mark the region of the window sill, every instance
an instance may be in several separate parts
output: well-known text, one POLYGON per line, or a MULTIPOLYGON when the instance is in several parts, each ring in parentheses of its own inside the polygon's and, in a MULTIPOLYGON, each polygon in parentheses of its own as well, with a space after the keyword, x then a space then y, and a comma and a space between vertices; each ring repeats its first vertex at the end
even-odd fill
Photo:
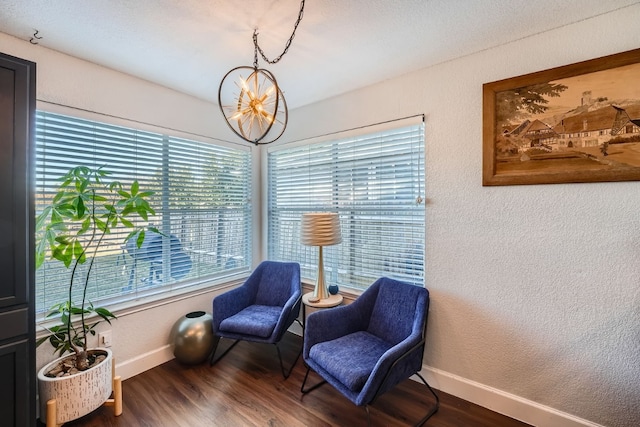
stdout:
MULTIPOLYGON (((243 283, 248 276, 248 273, 242 275, 221 283, 206 282, 186 288, 178 289, 133 300, 126 301, 109 305, 108 309, 119 318, 170 304, 179 301, 191 298, 216 291, 224 291, 243 283)), ((40 316, 36 321, 36 339, 41 337, 47 335, 47 330, 51 327, 60 324, 59 317, 52 318, 48 319, 40 316)), ((89 320, 98 317, 94 315, 86 318, 85 320, 89 320)))

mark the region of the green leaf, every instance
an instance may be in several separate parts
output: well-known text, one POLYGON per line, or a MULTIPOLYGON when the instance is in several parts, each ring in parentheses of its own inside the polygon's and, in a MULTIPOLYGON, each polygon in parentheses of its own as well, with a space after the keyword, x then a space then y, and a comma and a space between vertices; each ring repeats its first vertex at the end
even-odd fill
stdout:
POLYGON ((57 210, 53 210, 51 216, 51 223, 53 224, 62 223, 63 221, 63 219, 60 213, 59 209, 57 210))
POLYGON ((83 220, 80 230, 76 233, 79 235, 86 233, 89 229, 91 224, 91 217, 89 216, 87 216, 84 221, 83 220))
POLYGON ((54 240, 58 243, 62 245, 66 245, 70 244, 69 236, 63 235, 58 235, 60 236, 56 236, 54 240))
POLYGON ((132 184, 131 189, 131 195, 135 197, 139 190, 139 183, 136 179, 132 184))
POLYGON ((72 247, 68 245, 62 244, 52 248, 52 258, 56 259, 64 263, 64 264, 67 269, 70 265, 72 260, 72 247))
POLYGON ((140 217, 144 219, 146 222, 148 219, 147 210, 141 207, 140 206, 137 210, 138 213, 140 217))
POLYGON ((87 179, 83 179, 80 183, 79 190, 80 192, 84 193, 87 189, 90 183, 91 182, 87 179))
POLYGON ((108 227, 106 223, 100 219, 99 218, 95 218, 95 223, 99 230, 103 232, 106 232, 108 229, 108 227))
POLYGON ((53 206, 46 206, 40 214, 36 217, 36 221, 35 226, 37 230, 43 228, 44 224, 45 224, 47 219, 51 213, 53 208, 51 207, 53 206))
POLYGON ((90 310, 86 309, 82 309, 81 307, 76 306, 72 306, 71 308, 70 306, 69 312, 73 315, 88 314, 90 313, 90 310))
POLYGON ((105 320, 109 321, 109 318, 117 318, 116 316, 107 309, 100 307, 96 307, 95 310, 96 314, 97 314, 105 320))
POLYGON ((75 217, 79 219, 84 217, 86 210, 84 202, 82 198, 77 196, 76 200, 75 205, 77 213, 75 217))
POLYGON ((44 262, 46 256, 45 253, 47 247, 49 243, 45 232, 45 236, 38 240, 36 246, 36 258, 35 256, 36 269, 40 267, 44 262))
POLYGON ((42 344, 48 340, 49 340, 49 336, 45 336, 43 337, 42 337, 36 341, 36 347, 38 347, 42 344))
POLYGON ((129 241, 133 236, 138 235, 136 234, 140 231, 138 230, 133 230, 125 237, 124 241, 125 243, 129 241))
POLYGON ((160 231, 157 227, 151 226, 150 227, 149 225, 148 230, 165 237, 169 237, 160 231))
MULTIPOLYGON (((49 244, 51 246, 55 245, 56 231, 53 230, 55 229, 48 229, 44 236, 43 240, 46 240, 49 244)), ((60 231, 65 231, 63 230, 57 230, 60 231)))
POLYGON ((69 245, 65 247, 64 252, 64 258, 65 266, 68 267, 71 263, 72 258, 73 260, 73 245, 69 245), (67 261, 68 259, 68 263, 67 261))
POLYGON ((153 214, 155 214, 155 212, 150 205, 146 200, 141 200, 138 206, 138 209, 143 209, 147 212, 153 214))
POLYGON ((133 212, 135 212, 135 207, 132 205, 128 205, 122 210, 121 215, 122 217, 127 216, 133 212))
POLYGON ((85 252, 84 249, 81 244, 78 240, 75 240, 73 244, 73 254, 76 259, 79 259, 83 257, 85 252))
POLYGON ((138 235, 136 241, 137 248, 141 248, 145 238, 145 231, 143 230, 141 230, 138 235))
POLYGON ((52 311, 46 315, 46 318, 50 318, 56 316, 60 313, 59 311, 55 310, 56 311, 52 311))

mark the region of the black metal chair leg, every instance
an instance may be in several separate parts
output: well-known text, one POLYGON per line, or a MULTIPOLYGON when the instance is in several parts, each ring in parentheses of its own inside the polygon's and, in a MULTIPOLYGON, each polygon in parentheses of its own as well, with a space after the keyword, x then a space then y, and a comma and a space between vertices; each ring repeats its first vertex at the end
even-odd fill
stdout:
MULTIPOLYGON (((435 399, 435 404, 429 411, 426 416, 423 417, 414 427, 420 427, 439 410, 439 397, 425 379, 420 374, 416 372, 415 375, 417 375, 427 387, 435 399)), ((371 419, 369 405, 365 405, 365 409, 367 414, 367 425, 370 427, 371 425, 371 419)))
POLYGON ((220 340, 220 337, 214 335, 213 342, 213 344, 210 356, 209 355, 209 359, 210 367, 211 365, 212 367, 215 354, 220 340))
POLYGON ((235 342, 221 354, 218 358, 214 360, 215 353, 220 339, 220 337, 216 337, 216 338, 210 359, 210 366, 213 366, 235 347, 239 342, 241 340, 235 340, 235 342))
POLYGON ((282 373, 284 378, 287 379, 290 375, 291 373, 302 353, 302 348, 301 348, 296 357, 293 363, 289 369, 290 370, 286 371, 283 362, 281 354, 281 352, 277 343, 274 343, 274 344, 276 348, 279 360, 282 373))
POLYGON ((366 405, 364 407, 366 411, 367 417, 367 426, 370 427, 371 425, 370 412, 369 407, 370 406, 366 405))
POLYGON ((416 425, 416 427, 420 427, 421 426, 432 416, 439 410, 439 397, 425 379, 418 373, 414 374, 417 375, 427 387, 431 393, 434 397, 436 402, 435 403, 434 407, 428 412, 426 416, 421 419, 416 425))
MULTIPOLYGON (((281 369, 284 378, 287 379, 290 375, 297 362, 301 355, 303 350, 303 347, 301 346, 300 350, 291 366, 288 371, 285 370, 280 350, 277 342, 273 344, 276 346, 281 369)), ((296 323, 297 321, 304 330, 304 325, 301 323, 299 319, 295 319, 296 323)))
POLYGON ((308 393, 327 383, 326 380, 324 380, 318 383, 307 389, 304 388, 305 385, 310 371, 310 367, 307 367, 307 371, 306 373, 300 390, 303 395, 308 393))

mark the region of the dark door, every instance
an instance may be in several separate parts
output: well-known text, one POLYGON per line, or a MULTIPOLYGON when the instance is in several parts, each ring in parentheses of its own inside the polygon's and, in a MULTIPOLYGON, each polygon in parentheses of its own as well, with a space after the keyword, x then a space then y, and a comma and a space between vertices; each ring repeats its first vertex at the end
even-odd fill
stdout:
POLYGON ((33 215, 32 165, 35 100, 35 63, 0 54, 0 379, 0 424, 8 426, 35 426, 35 392, 36 388, 35 355, 34 271, 33 254, 33 215))

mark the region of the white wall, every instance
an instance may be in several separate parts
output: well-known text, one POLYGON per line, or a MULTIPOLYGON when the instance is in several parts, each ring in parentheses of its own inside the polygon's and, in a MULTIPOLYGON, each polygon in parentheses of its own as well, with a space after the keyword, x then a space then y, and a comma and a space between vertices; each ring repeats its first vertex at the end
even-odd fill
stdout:
POLYGON ((482 84, 489 82, 640 47, 640 4, 621 10, 471 55, 293 111, 285 138, 293 140, 421 113, 426 114, 426 284, 432 295, 425 363, 435 386, 538 425, 602 424, 608 426, 640 426, 640 186, 638 182, 482 187, 482 84))
MULTIPOLYGON (((285 139, 293 140, 420 113, 426 113, 427 285, 432 295, 426 364, 433 386, 539 425, 582 425, 640 426, 640 269, 639 202, 637 182, 482 188, 482 124, 481 93, 483 83, 640 47, 640 5, 635 6, 452 61, 317 104, 291 111, 285 139)), ((229 135, 215 105, 36 46, 0 33, 0 51, 38 62, 38 98, 209 136, 229 135)), ((113 325, 115 356, 124 379, 171 357, 168 334, 173 321, 190 310, 210 310, 212 291, 170 304, 124 313, 113 325)), ((44 346, 38 353, 38 366, 51 358, 44 346)))

